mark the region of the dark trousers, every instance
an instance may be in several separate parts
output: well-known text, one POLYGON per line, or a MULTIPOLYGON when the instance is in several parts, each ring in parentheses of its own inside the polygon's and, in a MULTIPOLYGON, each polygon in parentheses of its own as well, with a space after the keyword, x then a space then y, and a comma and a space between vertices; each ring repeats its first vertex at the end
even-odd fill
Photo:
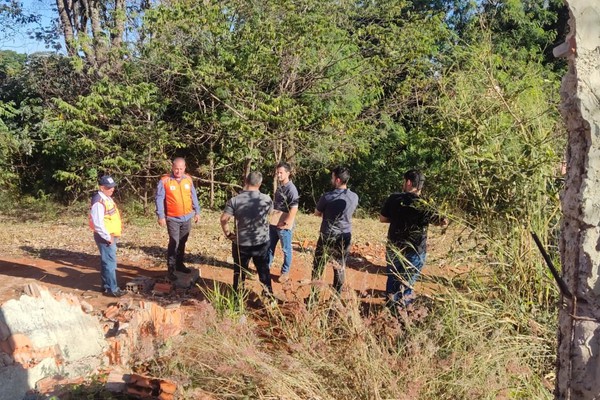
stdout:
POLYGON ((188 239, 192 223, 191 219, 185 222, 180 222, 169 220, 167 218, 167 228, 169 236, 169 240, 167 252, 167 265, 170 272, 174 271, 178 267, 184 266, 183 265, 184 256, 186 243, 188 239))
POLYGON ((344 233, 339 235, 326 237, 321 233, 317 243, 313 262, 312 277, 313 280, 321 279, 326 264, 331 256, 337 263, 334 269, 333 286, 338 293, 340 292, 345 280, 345 272, 346 260, 351 240, 351 233, 344 233))
POLYGON ((272 293, 271 278, 269 270, 269 251, 270 243, 268 241, 263 244, 254 246, 241 246, 234 242, 232 244, 232 253, 234 261, 233 286, 234 290, 237 292, 241 281, 243 283, 249 270, 248 269, 250 260, 252 260, 257 270, 260 281, 264 287, 264 290, 269 293, 272 293))

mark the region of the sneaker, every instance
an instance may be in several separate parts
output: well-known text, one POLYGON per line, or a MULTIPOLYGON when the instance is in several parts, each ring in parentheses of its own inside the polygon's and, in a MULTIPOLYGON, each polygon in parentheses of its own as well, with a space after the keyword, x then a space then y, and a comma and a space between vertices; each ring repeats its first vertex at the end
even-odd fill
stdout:
POLYGON ((173 271, 169 271, 166 278, 168 281, 172 281, 172 282, 177 280, 178 279, 174 272, 173 271))
POLYGON ((125 291, 118 289, 117 291, 111 292, 107 292, 109 291, 104 292, 104 295, 110 297, 116 297, 118 298, 123 296, 127 293, 125 291))
POLYGON ((288 281, 289 281, 289 273, 286 272, 281 274, 278 280, 280 283, 284 283, 288 281))
POLYGON ((191 273, 191 269, 187 267, 183 264, 180 264, 182 265, 176 266, 176 271, 188 274, 189 273, 191 273))

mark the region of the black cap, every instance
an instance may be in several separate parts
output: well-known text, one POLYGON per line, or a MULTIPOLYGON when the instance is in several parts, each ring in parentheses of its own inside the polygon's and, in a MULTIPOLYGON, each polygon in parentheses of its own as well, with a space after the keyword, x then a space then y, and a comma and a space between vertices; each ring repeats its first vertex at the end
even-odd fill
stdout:
POLYGON ((104 175, 106 176, 102 176, 99 180, 99 185, 110 189, 116 186, 116 183, 112 177, 108 175, 104 175))

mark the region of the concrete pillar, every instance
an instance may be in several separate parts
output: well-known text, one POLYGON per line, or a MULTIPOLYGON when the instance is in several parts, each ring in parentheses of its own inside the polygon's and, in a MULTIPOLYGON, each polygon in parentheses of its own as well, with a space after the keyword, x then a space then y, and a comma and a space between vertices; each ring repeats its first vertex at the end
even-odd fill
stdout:
POLYGON ((569 24, 570 32, 565 43, 555 49, 555 56, 567 57, 569 64, 568 74, 563 78, 561 93, 562 99, 561 111, 568 129, 567 172, 565 187, 562 198, 563 215, 561 241, 561 256, 564 280, 575 298, 571 300, 563 297, 563 306, 559 313, 559 324, 556 399, 600 399, 600 0, 567 0, 570 16, 569 24))

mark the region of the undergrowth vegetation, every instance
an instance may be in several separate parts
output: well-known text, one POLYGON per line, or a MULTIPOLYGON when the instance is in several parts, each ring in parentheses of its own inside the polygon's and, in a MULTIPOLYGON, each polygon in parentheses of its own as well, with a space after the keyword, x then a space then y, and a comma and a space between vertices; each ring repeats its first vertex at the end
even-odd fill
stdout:
POLYGON ((373 309, 366 316, 357 297, 341 300, 335 295, 307 310, 302 303, 271 306, 260 312, 223 315, 206 302, 198 321, 197 328, 165 348, 153 367, 154 374, 172 377, 186 383, 186 398, 194 398, 202 393, 221 398, 343 399, 451 399, 552 398, 546 383, 552 368, 554 332, 552 324, 541 325, 530 316, 513 313, 509 304, 491 300, 481 293, 461 293, 455 289, 427 304, 429 314, 415 320, 409 313, 399 322, 385 311, 373 309))
POLYGON ((550 399, 554 376, 556 318, 554 303, 558 295, 532 247, 526 231, 518 228, 513 239, 493 242, 488 236, 476 253, 462 254, 466 262, 487 263, 485 271, 445 281, 445 290, 428 298, 421 297, 415 306, 395 318, 381 305, 364 303, 351 290, 340 297, 331 292, 321 300, 307 307, 304 302, 267 304, 262 308, 232 309, 235 298, 231 292, 215 288, 205 290, 212 303, 203 303, 195 328, 165 347, 151 368, 154 374, 171 377, 185 383, 185 398, 198 398, 202 395, 211 395, 217 398, 339 399, 550 399), (521 246, 508 247, 516 242, 521 246))

